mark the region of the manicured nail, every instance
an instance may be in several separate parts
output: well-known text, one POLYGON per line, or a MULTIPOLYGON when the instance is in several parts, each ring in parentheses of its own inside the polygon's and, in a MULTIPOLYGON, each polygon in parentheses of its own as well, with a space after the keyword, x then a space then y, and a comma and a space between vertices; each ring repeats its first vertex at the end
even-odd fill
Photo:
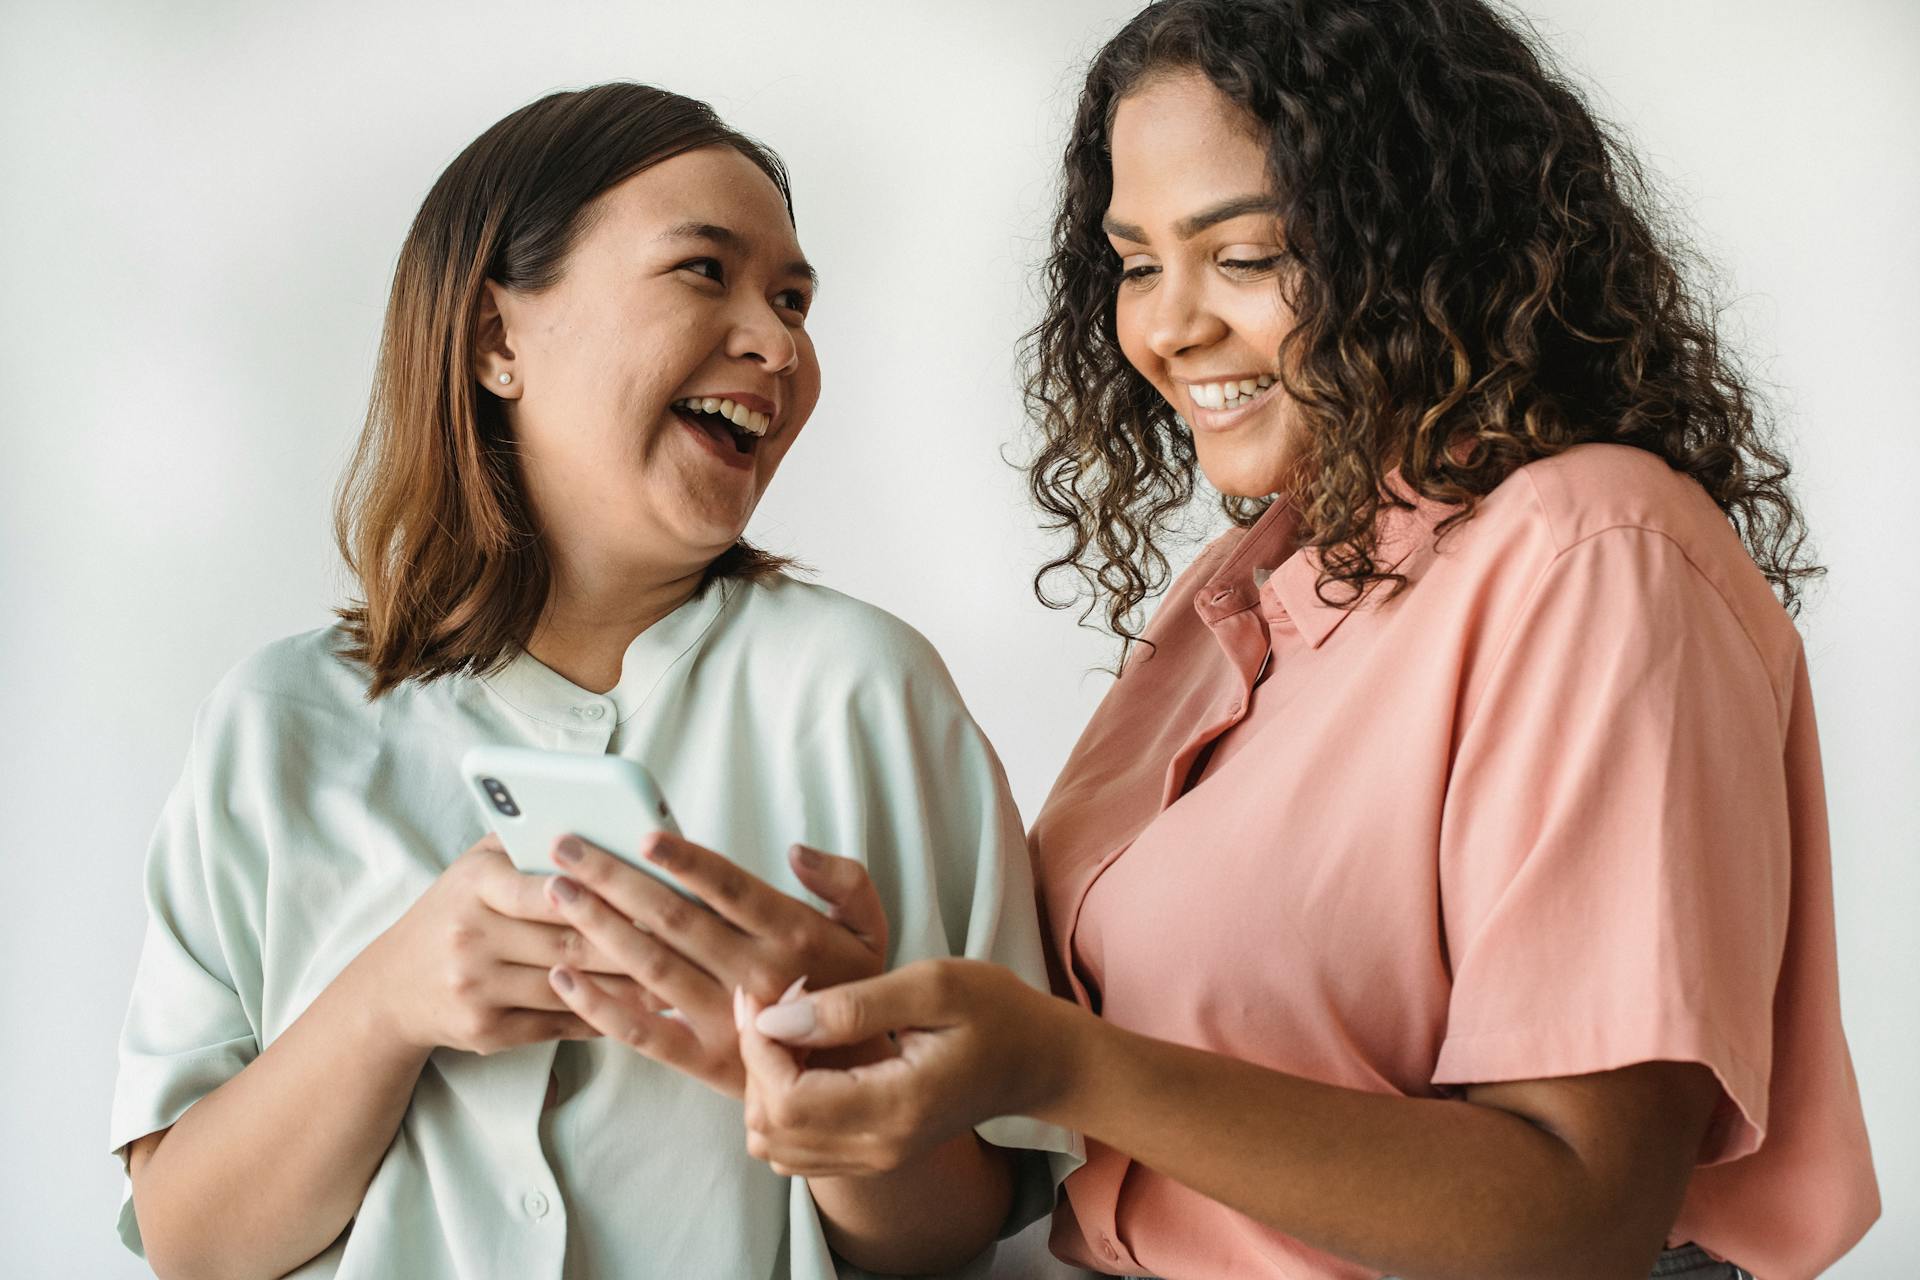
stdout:
POLYGON ((735 986, 733 994, 733 1013, 737 1031, 745 1031, 747 1023, 747 1010, 744 991, 741 987, 735 986))
POLYGON ((578 863, 584 855, 584 848, 575 837, 567 836, 557 841, 553 851, 553 856, 556 861, 565 865, 572 865, 578 863))
POLYGON ((792 983, 775 1003, 784 1004, 796 999, 805 991, 807 977, 803 975, 792 983))
POLYGON ((816 1025, 814 1006, 810 999, 803 999, 796 1002, 771 1006, 760 1013, 755 1024, 759 1031, 770 1038, 781 1040, 790 1040, 803 1038, 812 1033, 816 1025))
POLYGON ((793 846, 794 856, 799 865, 811 869, 817 869, 822 864, 822 856, 818 851, 804 845, 797 844, 793 846))
POLYGON ((556 968, 550 972, 550 978, 553 985, 564 994, 571 994, 575 988, 575 981, 571 974, 564 969, 556 968))
POLYGON ((552 882, 552 890, 563 902, 572 903, 578 900, 580 892, 578 886, 565 876, 555 876, 552 882))

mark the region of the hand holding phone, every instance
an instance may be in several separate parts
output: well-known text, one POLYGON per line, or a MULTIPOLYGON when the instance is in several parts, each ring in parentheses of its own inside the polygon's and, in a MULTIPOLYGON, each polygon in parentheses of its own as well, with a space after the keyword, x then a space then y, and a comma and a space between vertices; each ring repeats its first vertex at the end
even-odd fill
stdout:
POLYGON ((658 784, 642 764, 623 757, 482 744, 467 751, 460 768, 489 828, 497 833, 514 865, 524 873, 551 874, 557 870, 550 855, 555 839, 570 834, 582 838, 688 896, 666 871, 630 856, 643 837, 657 830, 679 835, 679 827, 658 784))

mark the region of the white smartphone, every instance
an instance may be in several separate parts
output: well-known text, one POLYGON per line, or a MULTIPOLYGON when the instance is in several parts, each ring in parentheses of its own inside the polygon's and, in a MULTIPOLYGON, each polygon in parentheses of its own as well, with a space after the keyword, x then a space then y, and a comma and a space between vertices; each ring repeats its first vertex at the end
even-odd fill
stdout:
POLYGON ((551 857, 553 842, 570 833, 595 844, 689 897, 667 872, 637 859, 633 853, 642 837, 655 830, 681 834, 667 801, 653 776, 638 762, 615 756, 480 744, 464 753, 461 770, 489 828, 498 834, 514 865, 524 872, 552 874, 559 870, 551 857))

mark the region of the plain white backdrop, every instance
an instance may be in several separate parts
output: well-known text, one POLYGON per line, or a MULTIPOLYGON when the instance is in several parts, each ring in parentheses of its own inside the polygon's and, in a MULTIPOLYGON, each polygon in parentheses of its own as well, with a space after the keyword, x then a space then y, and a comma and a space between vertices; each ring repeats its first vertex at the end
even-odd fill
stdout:
MULTIPOLYGON (((1023 439, 1012 345, 1029 321, 1064 125, 1086 57, 1137 7, 1132 0, 964 3, 706 3, 162 5, 0 4, 0 715, 0 824, 7 861, 0 901, 0 1275, 143 1275, 113 1235, 120 1171, 104 1147, 115 1046, 144 921, 140 869, 149 831, 183 757, 193 707, 227 667, 268 639, 323 624, 345 589, 330 538, 329 494, 360 423, 392 262, 418 201, 455 152, 500 116, 549 90, 632 77, 703 97, 792 165, 801 241, 825 279, 813 321, 826 385, 818 410, 755 519, 753 536, 912 622, 938 645, 1004 760, 1029 817, 1104 687, 1110 642, 1035 604, 1027 580, 1047 545, 1002 449, 1023 439)), ((1920 932, 1920 682, 1915 669, 1920 577, 1898 540, 1914 529, 1920 213, 1920 9, 1907 0, 1525 0, 1524 9, 1660 177, 1722 273, 1729 331, 1776 395, 1793 436, 1800 491, 1830 576, 1803 617, 1823 735, 1834 836, 1843 1003, 1886 1201, 1884 1220, 1832 1274, 1857 1280, 1920 1274, 1920 932)))

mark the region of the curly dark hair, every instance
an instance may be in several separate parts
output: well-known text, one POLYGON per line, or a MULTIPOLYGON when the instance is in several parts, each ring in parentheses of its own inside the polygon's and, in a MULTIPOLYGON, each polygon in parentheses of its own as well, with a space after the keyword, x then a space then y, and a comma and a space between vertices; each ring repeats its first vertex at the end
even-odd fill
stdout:
MULTIPOLYGON (((1028 484, 1050 530, 1070 534, 1070 546, 1036 573, 1035 592, 1050 607, 1068 607, 1045 589, 1054 572, 1073 569, 1088 596, 1083 621, 1106 599, 1108 627, 1130 646, 1141 602, 1167 585, 1166 544, 1196 493, 1192 434, 1121 352, 1114 320, 1120 265, 1100 226, 1112 193, 1110 132, 1118 102, 1154 77, 1197 71, 1251 115, 1264 135, 1284 260, 1278 285, 1298 320, 1277 353, 1279 380, 1299 407, 1304 438, 1289 492, 1300 511, 1303 543, 1319 550, 1321 599, 1351 608, 1383 582, 1394 593, 1405 579, 1375 566, 1376 520, 1383 508, 1409 505, 1386 484, 1394 468, 1417 495, 1457 506, 1442 533, 1520 466, 1588 441, 1626 443, 1656 454, 1701 484, 1726 514, 1786 608, 1797 613, 1800 582, 1823 571, 1805 560, 1806 533, 1765 406, 1717 335, 1715 309, 1690 280, 1700 261, 1662 222, 1645 172, 1519 28, 1480 0, 1163 0, 1138 13, 1094 58, 1076 109, 1045 275, 1046 313, 1022 341, 1027 407, 1041 433, 1028 484)), ((1272 499, 1222 498, 1227 517, 1249 525, 1272 499)))

